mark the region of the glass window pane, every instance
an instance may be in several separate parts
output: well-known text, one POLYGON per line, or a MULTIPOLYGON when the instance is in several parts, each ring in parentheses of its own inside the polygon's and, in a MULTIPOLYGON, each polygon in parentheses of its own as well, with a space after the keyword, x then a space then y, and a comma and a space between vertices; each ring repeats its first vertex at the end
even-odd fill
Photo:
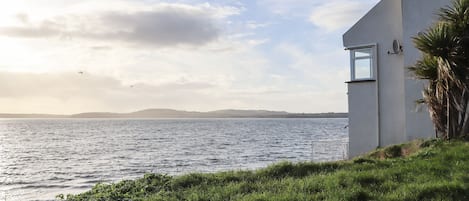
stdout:
POLYGON ((355 57, 371 57, 372 51, 371 49, 362 49, 358 50, 355 50, 355 57))
POLYGON ((355 74, 354 78, 357 79, 367 79, 372 78, 371 71, 372 62, 371 58, 366 58, 364 59, 357 59, 356 58, 354 68, 355 66, 355 74))

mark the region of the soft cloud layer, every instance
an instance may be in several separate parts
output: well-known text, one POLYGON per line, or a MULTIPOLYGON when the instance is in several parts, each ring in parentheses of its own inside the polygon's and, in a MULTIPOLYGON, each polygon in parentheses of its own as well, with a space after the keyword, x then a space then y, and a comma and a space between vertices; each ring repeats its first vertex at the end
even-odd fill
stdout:
POLYGON ((112 40, 141 45, 156 46, 170 46, 183 44, 188 45, 201 45, 215 40, 221 35, 221 20, 228 16, 237 12, 236 9, 227 7, 213 7, 207 4, 197 6, 193 6, 177 4, 159 4, 148 9, 137 11, 108 11, 104 12, 71 14, 53 17, 44 19, 37 22, 30 22, 29 15, 23 14, 17 15, 18 19, 23 24, 15 26, 6 26, 0 27, 0 35, 12 37, 41 38, 46 37, 77 38, 92 39, 102 41, 112 40))
POLYGON ((203 95, 204 91, 215 87, 208 83, 193 83, 187 82, 169 83, 158 85, 151 85, 140 83, 135 83, 130 86, 110 77, 98 76, 87 74, 70 73, 48 74, 18 73, 8 73, 4 72, 0 74, 0 80, 2 80, 0 99, 0 111, 5 112, 44 112, 67 113, 90 111, 130 111, 147 107, 158 106, 164 106, 171 107, 181 106, 175 99, 187 100, 188 97, 199 96, 203 95), (12 104, 17 100, 18 104, 12 104))
POLYGON ((314 103, 316 107, 324 107, 324 112, 334 108, 340 101, 341 94, 330 92, 325 93, 296 91, 292 92, 284 91, 288 88, 279 89, 274 86, 245 89, 237 89, 230 87, 217 86, 210 83, 198 82, 188 82, 182 81, 157 85, 153 85, 142 83, 125 84, 113 78, 88 74, 69 73, 49 74, 23 73, 15 73, 1 72, 0 77, 2 81, 0 99, 0 111, 16 113, 56 113, 60 114, 75 113, 90 111, 103 111, 126 112, 149 108, 171 108, 206 111, 229 108, 254 109, 270 109, 294 111, 302 111, 303 105, 314 101, 319 98, 326 98, 331 101, 314 103))
POLYGON ((271 12, 278 15, 292 16, 302 14, 300 13, 306 9, 312 8, 311 7, 311 6, 318 2, 316 1, 318 0, 287 0, 289 1, 281 0, 259 0, 258 3, 261 6, 268 9, 271 12))
POLYGON ((334 31, 349 27, 351 27, 368 10, 372 4, 371 2, 367 2, 354 0, 337 0, 335 1, 328 1, 324 3, 319 5, 313 9, 309 19, 313 24, 325 30, 330 31, 334 31))
POLYGON ((280 0, 236 1, 224 0, 208 3, 201 0, 150 0, 16 0, 0 6, 0 56, 0 112, 25 113, 72 113, 95 111, 127 112, 147 108, 168 108, 203 111, 231 108, 240 109, 263 109, 296 112, 342 112, 347 110, 345 82, 348 78, 348 56, 341 46, 341 29, 354 23, 349 20, 347 25, 343 20, 352 16, 365 14, 367 7, 358 14, 357 5, 366 5, 377 0, 339 0, 340 4, 325 0, 280 0))

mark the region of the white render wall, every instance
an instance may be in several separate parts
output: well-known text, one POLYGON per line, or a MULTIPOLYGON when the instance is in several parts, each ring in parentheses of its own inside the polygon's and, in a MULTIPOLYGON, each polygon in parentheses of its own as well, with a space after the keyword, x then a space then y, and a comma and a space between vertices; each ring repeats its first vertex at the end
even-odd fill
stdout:
POLYGON ((357 82, 348 84, 348 101, 351 103, 355 103, 353 107, 349 107, 349 134, 351 134, 349 137, 349 158, 360 154, 365 153, 378 147, 378 111, 376 82, 357 82))
POLYGON ((424 32, 434 23, 438 20, 437 12, 440 8, 450 4, 452 0, 382 0, 343 36, 344 46, 349 48, 364 45, 377 44, 377 66, 375 70, 376 81, 358 82, 353 82, 348 83, 349 105, 349 134, 350 138, 349 153, 351 157, 364 153, 373 149, 377 146, 384 146, 399 143, 418 138, 434 137, 434 130, 426 106, 417 106, 416 101, 422 97, 422 90, 426 81, 414 80, 407 67, 414 65, 422 54, 415 48, 412 39, 420 32, 424 32), (404 49, 403 53, 398 55, 386 53, 392 49, 392 43, 394 39, 401 41, 404 49))
POLYGON ((392 49, 392 43, 394 39, 402 40, 403 34, 401 12, 401 0, 382 0, 343 36, 344 44, 345 47, 351 47, 375 43, 377 44, 377 60, 378 58, 377 80, 373 82, 351 82, 348 84, 349 104, 349 135, 350 139, 349 154, 352 157, 369 151, 377 147, 402 142, 405 140, 405 116, 404 57, 401 55, 389 55, 387 52, 392 49), (375 113, 376 117, 372 118, 368 113, 375 113), (375 132, 369 127, 377 127, 375 132), (376 104, 371 104, 372 99, 376 104))
MULTIPOLYGON (((405 53, 404 56, 404 66, 408 67, 414 65, 418 58, 420 58, 421 54, 414 46, 412 38, 418 35, 419 32, 423 32, 438 20, 437 14, 439 9, 450 4, 452 0, 402 0, 403 23, 404 33, 403 44, 405 53)), ((411 74, 407 71, 405 72, 405 90, 406 112, 406 136, 407 140, 410 140, 418 138, 427 138, 436 136, 429 116, 428 109, 424 106, 417 106, 415 101, 422 98, 422 94, 421 91, 425 83, 424 81, 420 81, 413 79, 411 74)))

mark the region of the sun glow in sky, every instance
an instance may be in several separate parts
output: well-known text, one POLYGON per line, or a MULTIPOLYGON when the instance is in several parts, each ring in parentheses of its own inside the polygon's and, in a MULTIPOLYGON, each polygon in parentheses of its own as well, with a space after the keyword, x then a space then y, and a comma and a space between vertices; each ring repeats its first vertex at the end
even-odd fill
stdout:
POLYGON ((152 0, 16 0, 0 2, 0 98, 0 113, 53 113, 64 114, 93 111, 127 112, 147 108, 169 108, 187 110, 206 111, 231 108, 236 109, 262 109, 295 112, 340 112, 347 111, 346 81, 349 77, 348 54, 342 47, 342 34, 373 6, 378 0, 262 0, 252 1, 222 0, 217 1, 181 0, 174 1, 152 0))

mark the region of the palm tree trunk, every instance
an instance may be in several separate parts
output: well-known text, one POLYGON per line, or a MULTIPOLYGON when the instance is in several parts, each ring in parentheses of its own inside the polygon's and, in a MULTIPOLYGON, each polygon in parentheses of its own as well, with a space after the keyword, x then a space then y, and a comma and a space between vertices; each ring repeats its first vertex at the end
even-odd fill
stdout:
POLYGON ((447 116, 446 125, 447 123, 446 130, 446 134, 445 139, 451 139, 453 132, 452 134, 451 124, 451 120, 450 99, 448 92, 448 88, 447 87, 446 96, 447 101, 446 102, 447 116))
POLYGON ((461 137, 467 139, 469 136, 469 94, 467 88, 466 90, 465 88, 464 93, 461 99, 461 103, 465 104, 464 105, 461 111, 461 123, 460 121, 461 129, 461 137))

